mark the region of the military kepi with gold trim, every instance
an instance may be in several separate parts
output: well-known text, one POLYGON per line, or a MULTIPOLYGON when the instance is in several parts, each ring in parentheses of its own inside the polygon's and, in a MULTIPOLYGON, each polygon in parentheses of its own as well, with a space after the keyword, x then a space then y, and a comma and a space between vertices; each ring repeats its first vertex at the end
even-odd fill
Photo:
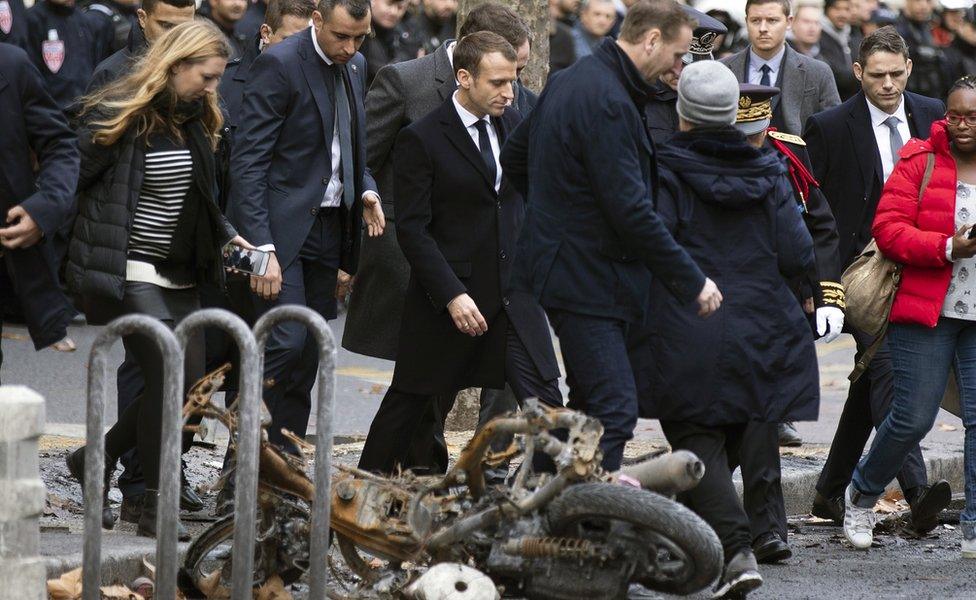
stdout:
POLYGON ((740 92, 736 122, 736 127, 747 136, 759 133, 766 129, 770 126, 773 113, 772 99, 781 92, 778 88, 744 83, 740 83, 740 92))
POLYGON ((728 34, 727 27, 720 21, 703 12, 686 5, 682 5, 683 10, 697 21, 698 25, 693 32, 693 36, 689 52, 685 54, 682 60, 685 65, 701 60, 713 60, 712 52, 718 36, 728 34))

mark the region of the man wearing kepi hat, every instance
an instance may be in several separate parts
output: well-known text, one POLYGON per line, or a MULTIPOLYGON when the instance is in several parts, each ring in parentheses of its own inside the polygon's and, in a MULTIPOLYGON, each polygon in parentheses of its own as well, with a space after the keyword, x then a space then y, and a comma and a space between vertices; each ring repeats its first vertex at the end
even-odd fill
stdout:
MULTIPOLYGON (((811 270, 791 279, 789 285, 808 318, 812 318, 815 335, 829 343, 839 336, 843 326, 845 305, 843 287, 838 283, 841 271, 836 224, 827 202, 814 178, 803 140, 797 136, 779 132, 770 127, 773 112, 772 101, 779 92, 778 88, 749 84, 740 84, 739 106, 736 119, 736 128, 746 136, 750 145, 759 149, 768 149, 786 160, 794 205, 800 213, 813 241, 815 262, 811 270)), ((773 563, 788 559, 793 554, 787 543, 787 522, 781 484, 778 432, 775 424, 752 422, 739 454, 743 480, 743 503, 750 522, 754 552, 759 563, 773 563)))
POLYGON ((670 297, 657 279, 653 284, 648 314, 655 364, 650 375, 649 416, 658 419, 672 448, 692 451, 705 463, 705 474, 699 484, 679 498, 713 527, 723 543, 726 564, 713 597, 740 597, 763 583, 753 551, 749 520, 738 500, 728 465, 738 463, 739 450, 754 424, 774 425, 784 420, 816 420, 818 411, 819 385, 813 334, 786 280, 809 272, 814 267, 813 243, 794 201, 786 164, 773 152, 753 147, 734 126, 739 104, 739 84, 731 71, 716 61, 702 61, 686 66, 679 81, 677 107, 680 129, 658 153, 661 188, 657 203, 658 215, 677 241, 732 300, 706 321, 696 318, 694 307, 670 297))
POLYGON ((677 87, 681 71, 684 66, 700 60, 713 60, 713 47, 718 36, 726 34, 728 30, 723 23, 705 13, 688 6, 682 6, 685 12, 697 21, 698 25, 694 30, 689 52, 684 55, 681 64, 663 74, 654 86, 654 91, 645 109, 649 131, 655 144, 664 143, 678 128, 678 118, 675 106, 677 99, 677 87))

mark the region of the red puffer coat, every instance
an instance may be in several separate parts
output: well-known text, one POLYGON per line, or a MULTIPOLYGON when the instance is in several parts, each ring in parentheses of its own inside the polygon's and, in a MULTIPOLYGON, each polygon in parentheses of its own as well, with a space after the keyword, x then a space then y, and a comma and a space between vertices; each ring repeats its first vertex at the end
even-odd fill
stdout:
POLYGON ((878 205, 872 231, 880 250, 889 258, 904 265, 900 283, 890 315, 890 322, 920 324, 933 328, 937 325, 952 274, 952 264, 945 257, 946 242, 955 232, 955 210, 957 175, 955 161, 951 155, 946 121, 933 122, 928 140, 911 139, 900 151, 901 158, 886 184, 878 205), (929 154, 934 152, 936 159, 931 178, 920 203, 918 197, 929 154))

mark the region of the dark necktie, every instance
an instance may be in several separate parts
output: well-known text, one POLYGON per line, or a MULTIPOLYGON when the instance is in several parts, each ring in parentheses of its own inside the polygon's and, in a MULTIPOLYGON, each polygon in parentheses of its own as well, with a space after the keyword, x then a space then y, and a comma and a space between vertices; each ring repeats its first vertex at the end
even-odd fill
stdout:
POLYGON ((335 94, 338 120, 337 127, 339 136, 341 163, 341 168, 340 172, 343 184, 342 191, 342 200, 347 209, 351 209, 355 201, 355 179, 353 166, 354 162, 352 144, 351 124, 352 122, 350 104, 343 81, 341 65, 332 65, 335 81, 335 94))
POLYGON ((494 189, 497 176, 497 167, 488 134, 487 123, 484 119, 479 119, 475 125, 477 129, 479 138, 479 146, 480 152, 488 170, 492 184, 492 188, 494 189))
POLYGON ((762 73, 760 83, 760 85, 769 87, 771 85, 771 81, 770 77, 771 69, 768 64, 763 64, 760 69, 762 73))
POLYGON ((889 128, 890 142, 890 148, 893 164, 897 164, 900 158, 899 153, 904 144, 904 142, 898 128, 900 121, 899 117, 891 116, 884 121, 884 124, 889 128))

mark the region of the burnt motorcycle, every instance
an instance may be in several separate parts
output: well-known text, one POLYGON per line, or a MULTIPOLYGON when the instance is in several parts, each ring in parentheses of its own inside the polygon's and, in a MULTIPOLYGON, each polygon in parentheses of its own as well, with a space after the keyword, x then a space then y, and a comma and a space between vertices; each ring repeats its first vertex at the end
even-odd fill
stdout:
MULTIPOLYGON (((631 583, 671 594, 690 594, 705 588, 721 574, 723 550, 715 532, 694 513, 668 497, 697 485, 705 468, 689 451, 654 455, 611 474, 602 471, 599 441, 603 428, 597 420, 572 410, 544 408, 530 399, 519 413, 496 418, 477 431, 447 475, 418 475, 408 471, 387 478, 334 462, 331 502, 333 598, 396 598, 425 568, 441 562, 463 563, 488 574, 505 596, 550 600, 625 598, 631 583), (484 470, 511 463, 518 466, 504 484, 487 485, 484 470), (513 439, 505 451, 491 452, 493 440, 513 439), (536 471, 532 464, 546 462, 548 469, 536 471)), ((295 582, 309 569, 327 565, 309 565, 310 507, 315 487, 307 474, 307 462, 270 444, 263 431, 259 462, 258 519, 254 576, 255 587, 276 575, 286 584, 295 582)), ((215 597, 230 586, 234 516, 219 520, 190 543, 179 581, 187 597, 215 597)), ((193 387, 184 414, 216 418, 236 436, 234 408, 223 409, 210 401, 227 371, 218 369, 193 387)), ((287 436, 304 452, 309 447, 294 436, 287 436)))

